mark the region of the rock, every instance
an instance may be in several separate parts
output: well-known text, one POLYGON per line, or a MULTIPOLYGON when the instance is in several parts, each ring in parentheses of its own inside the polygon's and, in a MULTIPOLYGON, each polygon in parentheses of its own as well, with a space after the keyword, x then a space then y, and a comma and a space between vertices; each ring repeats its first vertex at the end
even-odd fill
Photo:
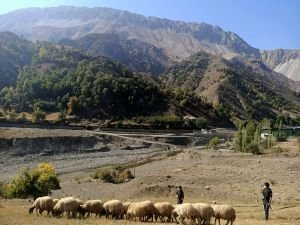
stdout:
POLYGON ((205 186, 205 190, 210 190, 210 186, 205 186))

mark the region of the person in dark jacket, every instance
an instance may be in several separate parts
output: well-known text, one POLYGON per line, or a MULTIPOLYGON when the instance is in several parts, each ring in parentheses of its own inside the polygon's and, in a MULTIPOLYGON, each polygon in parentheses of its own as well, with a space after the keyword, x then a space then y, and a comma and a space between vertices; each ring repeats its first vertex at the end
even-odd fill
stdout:
POLYGON ((265 220, 268 220, 269 218, 269 210, 271 206, 270 207, 272 200, 272 191, 268 182, 265 182, 264 185, 264 189, 262 190, 263 198, 263 203, 265 215, 265 220))
POLYGON ((179 186, 177 191, 176 192, 177 200, 177 204, 182 204, 184 199, 184 193, 181 186, 179 186))

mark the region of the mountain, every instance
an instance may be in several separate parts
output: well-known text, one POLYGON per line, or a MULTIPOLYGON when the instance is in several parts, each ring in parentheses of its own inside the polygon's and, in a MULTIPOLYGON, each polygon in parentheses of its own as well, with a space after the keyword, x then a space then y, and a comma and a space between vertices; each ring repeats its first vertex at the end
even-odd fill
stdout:
POLYGON ((298 49, 285 50, 283 49, 275 49, 277 50, 269 51, 261 51, 261 55, 263 62, 275 71, 286 75, 291 79, 296 81, 300 81, 300 50, 298 49))
MULTIPOLYGON (((229 113, 234 117, 246 119, 254 118, 259 120, 265 117, 273 117, 278 114, 287 112, 291 115, 299 115, 300 111, 300 99, 298 95, 289 89, 288 85, 283 85, 276 79, 268 73, 264 74, 258 72, 254 65, 250 66, 240 61, 239 64, 230 62, 219 56, 215 56, 204 52, 200 52, 180 62, 173 64, 167 72, 161 78, 163 83, 170 87, 180 87, 183 89, 188 89, 212 102, 217 106, 221 106, 224 111, 229 113)), ((262 70, 261 66, 256 67, 262 70)), ((278 76, 282 79, 282 74, 278 76)))
POLYGON ((21 68, 25 65, 29 64, 33 55, 34 51, 34 45, 28 41, 20 38, 16 35, 10 32, 4 32, 0 34, 0 75, 1 77, 0 82, 0 90, 5 86, 15 86, 18 73, 21 68))
MULTIPOLYGON (((165 54, 170 58, 174 60, 180 60, 200 51, 204 51, 215 55, 219 55, 225 58, 230 58, 234 55, 239 55, 261 60, 272 69, 283 74, 292 79, 299 80, 299 50, 284 50, 262 51, 251 46, 235 33, 231 32, 226 32, 219 27, 210 25, 205 23, 185 22, 153 17, 147 17, 130 12, 106 8, 93 8, 66 6, 61 7, 43 8, 30 8, 17 10, 0 16, 0 31, 10 31, 23 36, 30 40, 41 40, 57 42, 63 39, 79 39, 82 43, 82 38, 87 35, 96 33, 101 34, 116 34, 123 37, 121 40, 117 40, 117 46, 121 46, 122 52, 127 56, 120 59, 103 47, 99 53, 110 55, 112 54, 113 59, 124 63, 131 54, 127 52, 135 45, 145 44, 143 52, 148 52, 151 45, 154 49, 150 51, 154 56, 153 66, 158 65, 156 73, 165 69, 165 54), (157 64, 157 61, 163 57, 163 65, 157 64), (128 43, 124 44, 128 40, 132 40, 136 43, 128 43), (123 47, 127 45, 131 47, 123 47)), ((133 62, 129 67, 135 71, 140 70, 147 73, 152 72, 153 68, 144 68, 144 62, 133 62)), ((134 54, 134 57, 139 56, 139 51, 134 54)), ((110 43, 105 42, 108 47, 110 43)), ((80 43, 72 43, 76 45, 80 43)))
MULTIPOLYGON (((17 57, 12 57, 5 66, 14 78, 5 83, 1 82, 4 88, 0 89, 0 108, 10 111, 14 110, 18 112, 31 112, 39 108, 47 112, 55 112, 68 110, 81 118, 98 118, 102 119, 125 118, 154 115, 177 115, 182 117, 186 115, 204 118, 210 121, 222 120, 226 122, 228 119, 219 114, 211 104, 193 95, 178 91, 176 93, 172 90, 161 86, 149 76, 133 73, 121 64, 114 62, 103 56, 89 56, 73 48, 47 42, 32 43, 11 33, 0 33, 1 48, 5 49, 7 53, 13 52, 17 49, 17 57), (27 62, 21 61, 23 53, 26 57, 27 62), (16 48, 19 44, 22 48, 16 48), (30 54, 27 53, 30 48, 30 54)), ((6 74, 0 73, 0 81, 7 79, 6 74)))
POLYGON ((259 50, 252 47, 236 34, 232 32, 226 32, 219 27, 210 25, 205 23, 189 23, 153 17, 147 17, 129 12, 106 8, 90 8, 66 6, 46 8, 34 8, 22 9, 0 16, 0 31, 11 31, 24 37, 31 40, 37 40, 58 41, 62 39, 77 39, 92 33, 116 33, 124 35, 127 39, 137 39, 163 49, 171 56, 180 58, 188 56, 200 50, 204 50, 216 54, 232 52, 236 52, 243 55, 247 55, 255 57, 259 57, 259 50))
POLYGON ((71 46, 81 49, 90 54, 94 56, 98 55, 102 55, 107 57, 122 64, 127 65, 131 71, 155 75, 157 76, 162 73, 166 71, 170 63, 169 57, 165 54, 163 50, 154 46, 136 39, 127 39, 116 34, 103 33, 101 34, 91 34, 75 40, 65 39, 58 43, 71 46))

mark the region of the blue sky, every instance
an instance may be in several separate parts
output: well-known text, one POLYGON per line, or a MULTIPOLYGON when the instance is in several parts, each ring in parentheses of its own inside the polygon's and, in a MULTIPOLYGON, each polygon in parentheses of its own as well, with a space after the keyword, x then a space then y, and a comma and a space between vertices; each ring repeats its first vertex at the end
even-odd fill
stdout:
POLYGON ((92 7, 107 7, 125 10, 141 14, 147 16, 153 16, 189 22, 204 22, 219 26, 226 31, 233 31, 243 38, 247 42, 254 47, 262 49, 289 48, 300 48, 300 0, 76 0, 9 0, 11 1, 2 0, 0 8, 0 15, 19 8, 34 7, 45 7, 63 5, 68 5, 92 7))

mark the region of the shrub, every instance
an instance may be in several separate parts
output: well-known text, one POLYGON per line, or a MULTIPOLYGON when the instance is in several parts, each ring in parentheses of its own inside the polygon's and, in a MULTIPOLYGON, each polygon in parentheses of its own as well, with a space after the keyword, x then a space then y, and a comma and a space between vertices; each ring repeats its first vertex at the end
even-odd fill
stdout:
POLYGON ((54 167, 49 163, 42 163, 36 168, 31 169, 27 168, 19 170, 18 174, 14 177, 4 189, 4 193, 5 197, 12 198, 25 198, 29 196, 33 196, 35 198, 40 196, 47 195, 50 190, 59 189, 59 181, 56 175, 54 167))
POLYGON ((66 119, 66 111, 60 111, 58 115, 58 116, 57 120, 60 121, 62 121, 66 119))
POLYGON ((205 128, 207 128, 208 123, 206 119, 198 118, 197 120, 196 118, 195 125, 196 123, 196 128, 200 129, 205 128))
POLYGON ((112 174, 110 170, 104 170, 99 172, 98 172, 97 176, 102 180, 109 183, 113 183, 113 178, 112 174))
POLYGON ((127 181, 128 180, 130 180, 134 178, 134 177, 130 170, 125 170, 123 171, 118 174, 117 175, 117 182, 119 183, 123 183, 127 181))
POLYGON ((96 172, 92 177, 94 179, 100 179, 104 181, 105 182, 117 184, 118 183, 122 183, 126 182, 126 181, 134 178, 134 177, 130 170, 121 170, 117 169, 111 170, 107 169, 105 170, 101 170, 96 172))
POLYGON ((39 121, 43 121, 45 119, 46 115, 46 113, 39 108, 36 108, 33 113, 32 116, 32 122, 35 123, 39 121))
POLYGON ((12 111, 9 111, 7 115, 8 115, 8 120, 12 122, 15 122, 16 121, 18 117, 18 113, 14 110, 10 110, 12 111))
POLYGON ((248 144, 245 148, 245 151, 248 152, 249 152, 256 155, 260 155, 261 153, 259 146, 257 143, 252 143, 248 144))
POLYGON ((215 148, 220 144, 220 140, 219 137, 214 137, 209 141, 208 146, 208 148, 215 148))

